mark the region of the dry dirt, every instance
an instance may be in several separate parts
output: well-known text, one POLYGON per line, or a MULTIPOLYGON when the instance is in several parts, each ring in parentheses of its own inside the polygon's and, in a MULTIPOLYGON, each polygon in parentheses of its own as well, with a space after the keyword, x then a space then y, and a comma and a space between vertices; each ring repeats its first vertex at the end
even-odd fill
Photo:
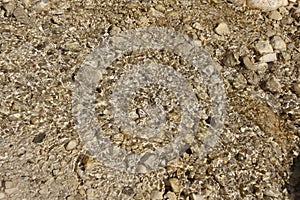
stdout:
MULTIPOLYGON (((153 0, 137 1, 113 0, 107 1, 51 0, 1 0, 0 5, 0 199, 77 199, 189 199, 193 200, 208 199, 299 199, 300 183, 299 139, 300 129, 300 1, 290 0, 287 6, 271 11, 264 11, 247 8, 240 1, 202 0, 197 1, 175 0, 153 0), (132 174, 116 170, 106 166, 86 148, 75 128, 74 118, 72 114, 72 96, 78 70, 88 55, 106 38, 124 31, 151 26, 156 27, 164 27, 187 35, 210 54, 211 58, 221 66, 220 74, 225 85, 227 100, 225 125, 217 143, 205 157, 198 159, 195 148, 191 147, 179 157, 158 170, 143 174, 132 174)), ((174 54, 166 52, 139 52, 125 55, 119 63, 135 63, 135 59, 150 58, 169 65, 173 61, 173 66, 180 68, 181 62, 174 54)), ((116 140, 115 145, 130 151, 135 151, 131 136, 111 138, 116 140)), ((174 120, 180 111, 175 109, 174 120)), ((107 128, 106 134, 114 136, 107 128)), ((97 111, 101 113, 101 106, 97 111)))

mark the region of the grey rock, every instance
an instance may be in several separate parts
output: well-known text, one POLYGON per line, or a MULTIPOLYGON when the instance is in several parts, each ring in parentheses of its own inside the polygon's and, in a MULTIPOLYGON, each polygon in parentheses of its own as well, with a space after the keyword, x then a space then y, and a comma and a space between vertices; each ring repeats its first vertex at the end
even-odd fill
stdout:
POLYGON ((220 35, 226 35, 230 34, 230 31, 228 25, 225 23, 224 22, 220 23, 215 29, 215 32, 220 35))
POLYGON ((273 49, 270 43, 268 42, 270 41, 258 41, 255 46, 256 49, 260 54, 271 53, 273 52, 273 49))
POLYGON ((281 90, 281 85, 279 81, 276 77, 272 76, 267 80, 266 85, 266 89, 274 93, 280 92, 282 89, 281 90))
POLYGON ((286 44, 284 40, 279 36, 274 36, 271 41, 273 48, 281 51, 285 51, 286 49, 286 44))
POLYGON ((282 15, 280 14, 281 13, 276 10, 272 11, 271 11, 269 15, 269 18, 275 20, 281 20, 282 19, 282 15))
POLYGON ((276 53, 271 53, 269 54, 263 55, 260 59, 260 61, 265 63, 272 62, 276 61, 277 59, 276 53))
POLYGON ((14 16, 17 20, 18 21, 22 23, 27 24, 29 23, 29 18, 24 8, 20 7, 18 7, 14 10, 13 14, 14 16))

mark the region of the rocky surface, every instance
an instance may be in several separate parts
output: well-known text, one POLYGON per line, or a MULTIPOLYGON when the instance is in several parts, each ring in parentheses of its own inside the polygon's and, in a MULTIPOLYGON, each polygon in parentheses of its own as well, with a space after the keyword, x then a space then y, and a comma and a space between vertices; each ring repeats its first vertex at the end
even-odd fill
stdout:
MULTIPOLYGON (((265 4, 250 4, 264 1, 223 1, 219 0, 205 1, 124 1, 93 1, 1 0, 0 5, 0 199, 171 199, 299 199, 299 150, 298 146, 300 130, 300 48, 300 2, 292 0, 288 1, 278 1, 275 6, 262 8, 265 4), (107 37, 126 30, 150 26, 166 27, 187 35, 210 54, 212 58, 222 66, 221 73, 227 92, 227 112, 225 126, 218 142, 211 152, 203 158, 198 159, 197 150, 193 146, 165 167, 153 172, 144 174, 130 174, 109 168, 91 154, 79 137, 74 127, 75 122, 72 113, 72 94, 77 71, 90 52, 107 37)), ((175 67, 185 64, 173 54, 167 52, 145 53, 138 52, 124 56, 115 66, 150 58, 175 67)), ((106 132, 120 148, 135 150, 134 143, 127 136, 106 132)))

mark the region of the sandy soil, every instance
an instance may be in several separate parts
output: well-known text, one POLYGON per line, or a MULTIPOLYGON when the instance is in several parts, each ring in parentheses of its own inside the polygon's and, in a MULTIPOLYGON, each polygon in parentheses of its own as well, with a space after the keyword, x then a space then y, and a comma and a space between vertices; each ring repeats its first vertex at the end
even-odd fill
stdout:
MULTIPOLYGON (((197 1, 173 0, 131 1, 119 0, 103 1, 89 0, 85 1, 9 0, 1 0, 0 5, 0 199, 68 199, 189 199, 193 200, 208 199, 298 199, 300 187, 299 135, 300 129, 300 1, 290 0, 286 6, 273 10, 267 11, 246 7, 242 1, 201 0, 197 1), (82 64, 91 52, 107 38, 128 30, 147 27, 163 27, 186 35, 209 54, 212 60, 220 65, 219 74, 223 82, 226 93, 226 116, 223 129, 218 134, 218 141, 207 155, 199 158, 196 147, 192 145, 179 156, 161 168, 147 173, 130 173, 114 169, 106 165, 80 137, 82 133, 75 129, 76 122, 72 112, 72 100, 82 64)), ((190 67, 184 67, 186 62, 172 52, 151 50, 142 52, 130 52, 113 63, 113 69, 104 76, 96 90, 96 102, 102 102, 102 94, 106 98, 115 79, 130 69, 122 66, 138 65, 141 60, 151 59, 174 68, 190 77, 194 76, 190 67)), ((113 113, 105 112, 107 107, 100 106, 95 109, 99 112, 98 121, 103 127, 103 134, 112 139, 114 145, 124 150, 137 153, 169 143, 173 136, 158 136, 158 140, 148 141, 139 140, 127 134, 117 134, 114 128, 106 127, 108 118, 100 118, 113 113)), ((166 95, 164 107, 172 106, 172 112, 167 114, 176 124, 181 116, 175 95, 162 88, 156 95, 166 95)), ((206 130, 209 115, 200 122, 197 138, 201 143, 201 131, 206 130)), ((148 95, 157 87, 149 87, 138 92, 138 103, 143 101, 143 95, 148 95)), ((138 112, 137 123, 143 123, 143 112, 138 112)), ((203 93, 203 102, 210 95, 203 93)))

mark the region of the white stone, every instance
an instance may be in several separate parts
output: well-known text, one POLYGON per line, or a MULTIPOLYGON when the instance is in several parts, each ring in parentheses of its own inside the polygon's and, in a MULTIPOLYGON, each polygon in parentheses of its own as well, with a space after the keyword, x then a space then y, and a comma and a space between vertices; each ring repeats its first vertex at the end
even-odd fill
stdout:
POLYGON ((163 13, 159 11, 154 8, 150 8, 149 13, 151 16, 158 17, 164 17, 164 14, 163 13))
POLYGON ((268 53, 272 53, 273 51, 273 49, 270 43, 268 42, 270 41, 258 41, 255 46, 256 50, 261 54, 268 53))
POLYGON ((155 190, 151 192, 150 199, 153 200, 162 200, 163 198, 163 193, 155 190))
POLYGON ((280 7, 288 5, 288 1, 286 0, 247 0, 247 6, 258 9, 264 10, 266 11, 275 10, 280 7))
POLYGON ((66 149, 67 150, 74 150, 72 149, 76 148, 77 144, 78 144, 76 140, 72 140, 67 144, 66 149))
POLYGON ((204 29, 203 28, 200 23, 197 22, 193 24, 193 28, 194 28, 198 30, 204 29))
POLYGON ((282 15, 276 10, 272 11, 271 11, 269 15, 269 18, 275 20, 281 20, 282 19, 282 15))
POLYGON ((192 200, 204 200, 204 198, 199 194, 192 194, 192 200))
POLYGON ((276 53, 271 53, 269 54, 263 55, 260 59, 260 61, 265 63, 272 62, 276 61, 277 59, 276 53))
POLYGON ((170 192, 170 191, 165 195, 165 199, 166 198, 170 200, 177 200, 177 197, 175 193, 174 192, 170 192))
POLYGON ((285 51, 286 49, 286 44, 284 40, 279 36, 274 36, 271 42, 275 50, 276 49, 281 51, 285 51))
POLYGON ((215 32, 220 35, 226 35, 230 33, 230 31, 228 25, 225 23, 224 22, 220 23, 215 29, 215 32))

